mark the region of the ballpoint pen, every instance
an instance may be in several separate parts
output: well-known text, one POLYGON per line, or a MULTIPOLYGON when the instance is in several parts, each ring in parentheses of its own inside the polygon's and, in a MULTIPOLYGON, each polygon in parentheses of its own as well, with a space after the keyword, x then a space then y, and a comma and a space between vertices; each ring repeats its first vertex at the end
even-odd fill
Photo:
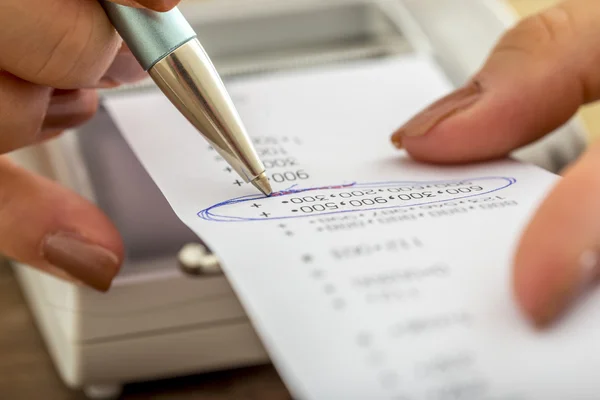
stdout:
POLYGON ((175 8, 167 12, 157 12, 145 9, 119 5, 105 0, 99 0, 112 24, 139 63, 169 100, 241 177, 246 183, 250 182, 264 194, 268 196, 272 191, 264 166, 257 154, 231 99, 228 94, 222 81, 214 66, 198 40, 196 33, 179 10, 175 8))

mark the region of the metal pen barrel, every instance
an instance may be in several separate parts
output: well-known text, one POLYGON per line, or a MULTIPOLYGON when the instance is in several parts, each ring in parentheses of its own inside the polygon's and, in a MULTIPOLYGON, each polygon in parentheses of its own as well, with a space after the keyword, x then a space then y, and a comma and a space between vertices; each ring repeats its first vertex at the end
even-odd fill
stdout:
POLYGON ((262 192, 267 195, 271 194, 271 188, 265 173, 265 169, 255 150, 231 99, 227 92, 223 83, 214 66, 198 40, 195 32, 180 11, 176 8, 164 13, 119 5, 105 0, 99 0, 106 14, 138 61, 170 101, 181 113, 207 140, 240 176, 246 182, 250 182, 262 192))

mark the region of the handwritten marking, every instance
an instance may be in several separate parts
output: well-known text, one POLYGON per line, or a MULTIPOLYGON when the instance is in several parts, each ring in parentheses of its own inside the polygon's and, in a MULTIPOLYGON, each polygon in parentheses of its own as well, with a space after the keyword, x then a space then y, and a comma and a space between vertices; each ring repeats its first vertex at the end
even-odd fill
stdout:
MULTIPOLYGON (((365 183, 353 183, 321 187, 305 188, 298 188, 296 184, 287 189, 274 193, 268 197, 261 195, 249 195, 223 201, 198 212, 197 216, 207 221, 224 222, 240 222, 280 220, 296 218, 306 218, 334 214, 353 213, 371 211, 375 212, 380 210, 401 208, 412 209, 416 206, 444 203, 475 197, 479 197, 508 188, 516 183, 516 179, 509 177, 496 177, 498 176, 469 179, 463 179, 427 182, 411 181, 396 181, 365 183), (476 193, 464 193, 447 195, 447 198, 435 200, 423 199, 416 199, 395 204, 377 205, 371 207, 347 208, 309 214, 299 213, 299 209, 288 210, 287 214, 281 215, 271 212, 269 218, 258 218, 239 216, 235 215, 239 209, 234 206, 247 202, 256 202, 261 199, 266 206, 271 197, 279 197, 295 195, 299 193, 329 190, 341 190, 349 188, 378 190, 410 185, 422 187, 425 183, 431 186, 443 184, 455 184, 463 182, 477 182, 481 185, 493 186, 476 193)), ((343 202, 339 205, 345 206, 348 202, 343 202)), ((329 197, 335 197, 331 193, 329 197)))
POLYGON ((339 185, 332 186, 328 186, 315 188, 293 189, 299 185, 296 184, 285 190, 273 193, 270 197, 278 197, 287 195, 300 193, 310 191, 330 189, 340 189, 352 187, 356 185, 355 183, 339 185))

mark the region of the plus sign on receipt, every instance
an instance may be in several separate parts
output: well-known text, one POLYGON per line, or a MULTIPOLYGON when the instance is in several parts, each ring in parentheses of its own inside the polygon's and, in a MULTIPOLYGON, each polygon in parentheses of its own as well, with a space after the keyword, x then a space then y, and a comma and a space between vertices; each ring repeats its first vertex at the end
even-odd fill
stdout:
POLYGON ((125 94, 108 98, 105 102, 119 129, 181 220, 190 227, 215 253, 232 286, 246 310, 280 374, 296 399, 496 400, 593 399, 600 391, 596 375, 600 360, 586 360, 586 368, 579 368, 582 357, 597 341, 594 328, 600 328, 600 307, 544 336, 531 331, 517 311, 511 292, 511 262, 515 243, 535 208, 559 178, 539 168, 508 160, 474 166, 440 167, 417 164, 391 146, 389 135, 416 112, 452 89, 450 83, 430 59, 420 56, 402 56, 394 59, 365 61, 233 80, 225 82, 265 165, 274 193, 269 198, 261 195, 251 186, 241 183, 227 165, 159 93, 125 94), (135 117, 141 108, 148 117, 135 117))

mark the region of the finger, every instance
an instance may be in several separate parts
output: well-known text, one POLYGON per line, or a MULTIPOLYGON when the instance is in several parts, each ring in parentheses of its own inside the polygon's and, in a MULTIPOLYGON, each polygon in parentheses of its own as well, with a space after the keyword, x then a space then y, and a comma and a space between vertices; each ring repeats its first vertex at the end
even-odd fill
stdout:
MULTIPOLYGON (((47 86, 62 88, 97 87, 104 87, 136 81, 146 74, 126 46, 121 46, 121 40, 108 20, 102 8, 96 0, 63 0, 55 2, 49 2, 41 0, 6 0, 0 4, 0 23, 4 30, 0 38, 0 47, 3 51, 0 55, 0 67, 25 80, 47 86)), ((127 2, 139 7, 144 6, 163 11, 170 9, 177 4, 177 0, 149 0, 136 2, 127 2)))
MULTIPOLYGON (((86 122, 94 115, 98 105, 98 97, 96 92, 92 90, 67 90, 69 91, 55 90, 51 98, 41 129, 40 135, 42 140, 46 139, 48 133, 59 130, 62 131, 76 127, 86 122)), ((31 143, 18 143, 18 138, 15 138, 16 146, 21 147, 31 143)))
POLYGON ((600 256, 600 193, 600 142, 598 142, 573 166, 569 169, 539 209, 524 233, 515 258, 514 286, 517 299, 522 309, 537 325, 544 326, 558 318, 598 276, 600 256))
POLYGON ((595 0, 570 0, 521 22, 501 39, 490 55, 482 68, 465 86, 433 104, 394 133, 391 140, 399 147, 404 147, 416 159, 432 162, 449 163, 478 161, 505 156, 515 149, 533 142, 568 121, 582 104, 597 100, 600 96, 600 74, 597 67, 600 60, 600 47, 597 43, 600 36, 600 8, 595 0))
POLYGON ((97 0, 63 0, 57 1, 35 0, 3 0, 0 4, 0 24, 2 31, 0 38, 0 70, 5 70, 25 80, 42 85, 64 89, 69 89, 95 86, 108 68, 121 45, 121 41, 97 0))
POLYGON ((91 90, 75 90, 69 91, 55 90, 26 82, 9 74, 0 72, 0 154, 47 139, 49 132, 68 129, 86 121, 94 115, 98 104, 97 94, 91 90))
POLYGON ((52 89, 28 83, 5 72, 0 71, 0 154, 14 149, 20 147, 15 142, 29 143, 35 140, 38 131, 43 121, 52 93, 52 89))
POLYGON ((100 291, 108 290, 114 277, 119 270, 123 257, 123 250, 120 237, 116 229, 96 207, 77 195, 48 180, 34 175, 13 165, 5 158, 0 158, 0 238, 0 253, 20 262, 61 277, 69 277, 73 280, 82 282, 100 291))
POLYGON ((110 66, 98 83, 98 88, 111 88, 126 84, 134 83, 148 77, 147 73, 133 55, 129 48, 124 44, 123 44, 113 60, 110 66))

